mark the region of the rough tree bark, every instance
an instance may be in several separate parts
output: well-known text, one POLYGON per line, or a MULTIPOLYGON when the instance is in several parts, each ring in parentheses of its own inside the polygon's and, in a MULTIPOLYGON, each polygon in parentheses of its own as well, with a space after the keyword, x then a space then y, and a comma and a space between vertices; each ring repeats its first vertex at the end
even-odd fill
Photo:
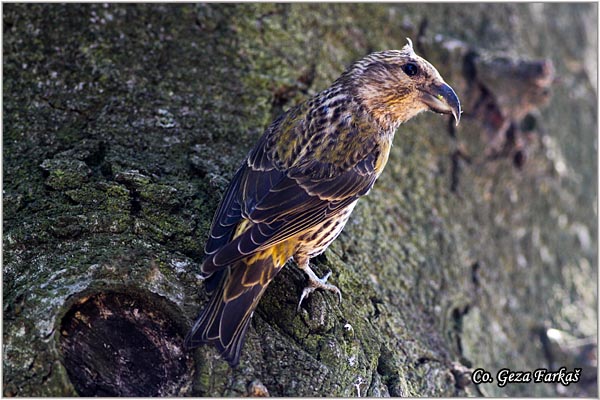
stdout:
POLYGON ((83 5, 3 4, 4 45, 3 338, 4 394, 25 396, 104 395, 311 395, 362 396, 543 395, 596 396, 595 338, 597 333, 597 237, 596 4, 477 4, 413 5, 317 4, 83 5), (239 368, 231 370, 210 347, 187 353, 181 349, 182 336, 207 299, 198 272, 210 219, 227 182, 264 128, 278 113, 326 87, 349 63, 371 51, 402 46, 411 37, 418 52, 430 60, 459 94, 465 110, 460 127, 427 113, 398 129, 389 164, 371 194, 359 203, 343 234, 315 264, 319 273, 332 269, 332 281, 344 292, 342 305, 330 293, 314 293, 298 314, 295 307, 305 276, 289 265, 268 290, 253 319, 239 368), (469 385, 468 368, 484 368, 494 374, 503 367, 524 371, 583 367, 581 382, 566 387, 555 384, 469 385))

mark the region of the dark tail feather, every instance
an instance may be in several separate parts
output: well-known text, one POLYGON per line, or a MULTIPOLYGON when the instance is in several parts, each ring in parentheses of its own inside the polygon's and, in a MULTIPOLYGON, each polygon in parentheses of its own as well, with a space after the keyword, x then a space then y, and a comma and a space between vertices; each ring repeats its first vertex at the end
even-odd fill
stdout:
MULTIPOLYGON (((185 346, 190 349, 205 343, 213 344, 229 364, 233 367, 238 364, 242 347, 245 340, 245 334, 254 311, 267 286, 280 268, 274 265, 271 257, 267 257, 247 266, 242 260, 231 266, 224 272, 218 287, 213 293, 208 304, 194 324, 185 341, 185 346)), ((211 286, 215 287, 214 282, 210 282, 211 286)), ((217 278, 211 275, 211 279, 217 278)))
POLYGON ((208 294, 212 294, 216 289, 220 287, 223 279, 223 277, 227 271, 227 269, 223 269, 215 272, 210 275, 206 278, 204 282, 205 290, 206 290, 208 294))

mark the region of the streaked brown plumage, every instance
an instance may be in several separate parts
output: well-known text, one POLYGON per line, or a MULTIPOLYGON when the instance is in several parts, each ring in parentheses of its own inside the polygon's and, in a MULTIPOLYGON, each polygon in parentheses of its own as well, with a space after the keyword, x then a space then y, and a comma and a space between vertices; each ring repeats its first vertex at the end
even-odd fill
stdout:
POLYGON ((214 217, 205 250, 207 257, 202 266, 202 273, 207 277, 206 286, 213 296, 186 338, 186 347, 195 347, 203 343, 212 343, 232 366, 237 365, 250 318, 267 286, 291 257, 309 277, 309 283, 299 302, 317 287, 341 294, 336 287, 317 277, 309 267, 309 259, 324 251, 342 230, 359 198, 368 193, 386 164, 395 130, 401 123, 426 110, 454 114, 457 124, 460 116, 460 101, 432 65, 415 54, 410 43, 402 49, 373 53, 351 66, 329 88, 283 114, 270 125, 235 175, 214 217))

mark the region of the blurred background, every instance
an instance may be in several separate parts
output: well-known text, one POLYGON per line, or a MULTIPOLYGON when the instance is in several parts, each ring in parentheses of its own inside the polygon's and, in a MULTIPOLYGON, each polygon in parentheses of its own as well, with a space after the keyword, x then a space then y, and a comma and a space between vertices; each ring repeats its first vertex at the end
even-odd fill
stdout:
POLYGON ((3 4, 3 395, 10 396, 270 395, 275 396, 597 396, 597 4, 490 4, 242 4, 3 4), (387 168, 368 197, 360 201, 344 231, 325 254, 313 261, 318 276, 332 269, 331 281, 343 292, 343 304, 327 293, 315 293, 298 313, 295 306, 306 279, 291 263, 271 284, 252 321, 240 366, 232 371, 209 346, 188 353, 182 349, 182 338, 207 299, 198 273, 207 232, 218 201, 238 166, 268 124, 284 111, 328 87, 348 65, 370 52, 404 46, 410 37, 417 53, 430 61, 459 95, 465 111, 457 128, 450 120, 426 112, 398 129, 387 168), (482 367, 494 377, 502 367, 517 371, 581 369, 578 383, 472 384, 469 372, 482 367))

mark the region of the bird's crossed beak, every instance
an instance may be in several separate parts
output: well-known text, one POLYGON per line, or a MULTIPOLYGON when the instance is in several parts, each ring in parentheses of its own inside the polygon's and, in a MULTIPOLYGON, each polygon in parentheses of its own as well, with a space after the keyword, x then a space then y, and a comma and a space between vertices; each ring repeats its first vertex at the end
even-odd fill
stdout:
POLYGON ((461 108, 459 99, 453 89, 445 83, 434 85, 429 86, 426 90, 422 90, 422 100, 432 111, 444 114, 451 114, 454 116, 457 126, 459 124, 461 113, 461 108))

